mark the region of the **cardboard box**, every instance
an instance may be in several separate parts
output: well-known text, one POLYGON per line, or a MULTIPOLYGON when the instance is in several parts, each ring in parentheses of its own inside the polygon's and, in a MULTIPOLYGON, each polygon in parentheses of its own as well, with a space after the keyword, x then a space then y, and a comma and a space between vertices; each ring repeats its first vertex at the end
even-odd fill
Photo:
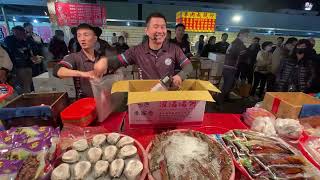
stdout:
POLYGON ((72 78, 61 79, 53 77, 49 77, 49 72, 46 72, 42 74, 33 78, 33 83, 35 91, 36 92, 67 92, 69 97, 74 98, 76 97, 76 89, 75 91, 74 83, 72 78))
POLYGON ((112 89, 112 93, 119 92, 128 92, 128 107, 130 127, 135 126, 160 127, 174 126, 184 124, 202 124, 206 101, 214 102, 214 101, 209 91, 214 92, 221 92, 208 81, 194 80, 185 80, 182 85, 181 89, 178 91, 172 91, 150 92, 150 89, 157 84, 160 80, 133 80, 129 81, 119 81, 113 84, 112 89))
POLYGON ((311 107, 318 106, 319 109, 320 107, 320 100, 307 94, 305 94, 301 92, 267 92, 264 98, 263 102, 262 107, 269 111, 273 113, 279 118, 285 118, 298 119, 300 116, 301 110, 304 105, 314 105, 311 107))

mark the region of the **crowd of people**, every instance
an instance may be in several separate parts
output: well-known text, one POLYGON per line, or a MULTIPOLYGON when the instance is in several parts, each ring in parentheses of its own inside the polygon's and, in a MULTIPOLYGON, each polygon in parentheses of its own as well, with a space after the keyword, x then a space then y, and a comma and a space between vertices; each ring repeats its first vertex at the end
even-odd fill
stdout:
POLYGON ((260 47, 260 38, 257 37, 253 38, 251 45, 247 48, 243 42, 246 42, 250 31, 245 29, 239 32, 236 39, 231 44, 227 50, 223 73, 224 82, 222 88, 222 92, 218 97, 218 103, 222 103, 229 98, 229 94, 235 86, 237 80, 243 83, 251 84, 250 96, 256 100, 261 100, 266 90, 270 92, 297 92, 314 93, 320 91, 320 77, 319 70, 320 58, 317 54, 314 48, 315 44, 315 40, 311 38, 309 39, 298 39, 294 37, 289 38, 285 41, 284 37, 278 37, 276 44, 269 41, 263 42, 260 47))
MULTIPOLYGON (((241 83, 246 83, 252 85, 250 95, 255 98, 262 98, 265 91, 285 91, 320 92, 320 59, 314 49, 315 43, 314 39, 303 39, 278 37, 276 43, 268 41, 261 43, 260 37, 254 37, 249 47, 245 47, 250 31, 245 29, 241 30, 231 44, 227 42, 229 34, 223 33, 219 42, 215 36, 211 36, 206 44, 204 35, 199 35, 199 41, 195 43, 196 52, 192 54, 189 36, 185 32, 185 25, 177 24, 175 28, 175 38, 171 37, 171 31, 166 29, 166 18, 159 13, 152 13, 147 20, 146 34, 141 44, 131 48, 127 45, 124 36, 117 37, 113 32, 111 45, 106 41, 101 39, 102 29, 88 24, 81 24, 77 27, 71 28, 72 37, 67 45, 65 41, 64 32, 57 29, 49 44, 48 48, 52 55, 53 60, 60 61, 54 71, 54 75, 61 78, 66 77, 79 77, 79 94, 86 96, 92 96, 92 92, 88 78, 103 74, 123 66, 137 64, 141 70, 141 77, 145 79, 159 79, 168 74, 173 77, 173 83, 178 86, 188 75, 193 70, 189 60, 192 55, 207 57, 210 52, 226 54, 223 72, 223 80, 222 93, 218 95, 217 102, 221 103, 226 100, 239 79, 241 83)), ((23 27, 19 26, 12 27, 12 35, 5 38, 5 46, 0 48, 0 55, 5 60, 1 61, 0 78, 1 83, 11 81, 19 94, 33 91, 32 77, 39 75, 45 71, 43 64, 43 48, 44 44, 40 36, 34 33, 32 24, 26 22, 23 27), (7 78, 10 71, 11 77, 7 78)))

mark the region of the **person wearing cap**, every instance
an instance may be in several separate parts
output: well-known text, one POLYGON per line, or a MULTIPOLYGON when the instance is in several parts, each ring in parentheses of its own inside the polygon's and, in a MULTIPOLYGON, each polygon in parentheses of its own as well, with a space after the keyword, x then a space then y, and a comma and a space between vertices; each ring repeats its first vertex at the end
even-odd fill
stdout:
POLYGON ((237 69, 239 62, 243 62, 247 60, 248 56, 247 55, 247 49, 244 43, 245 41, 246 43, 249 34, 249 30, 247 29, 242 29, 238 34, 236 39, 230 45, 227 50, 224 64, 223 75, 224 82, 222 88, 222 92, 218 95, 217 99, 217 103, 220 104, 224 102, 225 98, 229 98, 229 94, 233 87, 236 79, 235 78, 237 71, 237 69))
POLYGON ((161 79, 167 76, 172 77, 173 85, 177 87, 181 86, 182 80, 186 79, 188 74, 193 71, 192 65, 190 61, 184 54, 180 48, 176 44, 166 41, 167 30, 166 25, 167 25, 165 16, 160 13, 152 13, 147 17, 146 22, 147 27, 145 28, 145 32, 148 36, 148 40, 144 43, 140 44, 129 49, 126 52, 114 57, 106 58, 107 57, 102 58, 95 64, 94 69, 96 76, 102 76, 108 69, 114 70, 122 66, 126 66, 130 65, 135 64, 140 68, 139 75, 140 79, 161 79), (182 66, 182 70, 179 73, 175 74, 174 70, 176 65, 182 66))
POLYGON ((78 41, 81 47, 81 51, 69 54, 62 59, 55 67, 53 71, 54 76, 61 78, 74 77, 75 82, 76 94, 77 98, 84 97, 93 97, 93 94, 89 80, 91 78, 95 78, 93 70, 94 64, 99 60, 100 56, 95 50, 95 46, 97 42, 96 28, 88 24, 83 23, 78 26, 76 32, 78 41))
POLYGON ((54 61, 55 60, 61 60, 64 56, 68 54, 68 49, 66 44, 64 40, 64 34, 62 30, 55 30, 55 34, 51 40, 49 44, 49 51, 52 53, 54 61))
POLYGON ((16 83, 14 85, 18 94, 31 92, 32 82, 32 66, 36 60, 36 56, 33 55, 32 49, 31 47, 33 46, 32 41, 28 41, 27 38, 25 30, 22 26, 16 26, 12 28, 13 35, 9 36, 6 37, 4 41, 13 64, 14 83, 16 83))
POLYGON ((70 33, 74 36, 69 40, 68 47, 69 53, 72 53, 81 51, 81 47, 77 39, 77 27, 72 27, 70 31, 72 32, 70 33))
POLYGON ((116 51, 116 49, 110 46, 108 42, 100 38, 100 37, 102 33, 102 29, 99 27, 95 27, 96 34, 98 39, 97 38, 97 42, 95 46, 95 51, 101 56, 108 56, 117 54, 116 51))

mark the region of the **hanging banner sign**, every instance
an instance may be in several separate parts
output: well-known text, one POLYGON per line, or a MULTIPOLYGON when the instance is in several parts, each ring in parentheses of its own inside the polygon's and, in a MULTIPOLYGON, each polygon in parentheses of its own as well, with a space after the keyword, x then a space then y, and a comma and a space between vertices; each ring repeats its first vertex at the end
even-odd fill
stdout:
POLYGON ((216 13, 210 12, 198 12, 184 11, 180 11, 176 13, 176 23, 181 23, 185 25, 186 27, 186 31, 191 32, 215 32, 216 18, 216 13))
POLYGON ((87 23, 94 26, 101 26, 105 24, 106 18, 106 13, 105 6, 96 4, 87 4, 73 3, 69 3, 55 2, 55 9, 57 18, 57 22, 59 26, 76 26, 80 24, 81 23, 87 23))

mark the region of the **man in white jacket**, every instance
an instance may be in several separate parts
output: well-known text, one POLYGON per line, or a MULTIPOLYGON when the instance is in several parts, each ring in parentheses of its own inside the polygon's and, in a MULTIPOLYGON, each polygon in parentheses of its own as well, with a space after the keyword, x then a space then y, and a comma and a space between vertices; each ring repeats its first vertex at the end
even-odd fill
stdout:
POLYGON ((0 46, 0 83, 4 83, 8 80, 7 79, 8 72, 12 70, 13 65, 11 60, 8 54, 5 49, 2 48, 2 46, 0 46))

